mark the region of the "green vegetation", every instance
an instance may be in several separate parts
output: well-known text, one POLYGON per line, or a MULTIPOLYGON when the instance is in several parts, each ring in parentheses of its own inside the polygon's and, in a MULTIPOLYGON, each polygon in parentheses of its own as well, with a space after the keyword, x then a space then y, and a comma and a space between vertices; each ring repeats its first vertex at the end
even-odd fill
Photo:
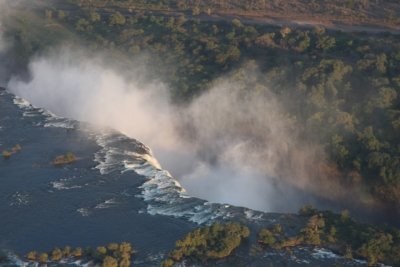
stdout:
POLYGON ((71 247, 67 246, 62 249, 58 248, 54 248, 51 252, 38 254, 35 250, 28 253, 27 252, 26 259, 30 261, 42 263, 53 262, 53 263, 58 262, 63 259, 75 260, 80 259, 89 261, 93 261, 96 266, 109 267, 131 267, 131 256, 134 252, 131 244, 126 242, 119 243, 121 244, 113 243, 109 244, 107 247, 103 246, 97 247, 96 251, 89 247, 85 249, 79 248, 72 249, 71 247))
POLYGON ((76 157, 73 153, 69 152, 65 155, 60 155, 55 158, 52 163, 54 164, 52 165, 58 166, 68 164, 70 164, 76 161, 76 157))
POLYGON ((179 262, 185 259, 191 260, 197 262, 202 262, 224 258, 230 255, 242 242, 246 238, 250 235, 250 231, 246 226, 242 226, 236 223, 232 223, 222 224, 216 223, 208 227, 197 229, 186 235, 183 239, 176 242, 176 247, 171 253, 170 251, 168 258, 161 265, 165 267, 174 265, 174 263, 179 262))
POLYGON ((400 262, 400 230, 394 228, 373 226, 368 224, 358 223, 350 217, 347 210, 338 215, 328 211, 318 211, 310 206, 306 206, 299 211, 299 214, 306 219, 306 223, 296 236, 286 236, 284 232, 280 234, 270 229, 261 229, 258 236, 259 243, 274 249, 281 249, 301 245, 321 246, 331 249, 349 259, 354 258, 361 258, 367 260, 369 266, 373 266, 378 262, 395 266, 399 266, 400 262))
POLYGON ((269 246, 273 246, 275 244, 276 240, 273 234, 270 230, 266 229, 262 229, 259 234, 258 239, 259 240, 258 242, 265 245, 269 246))

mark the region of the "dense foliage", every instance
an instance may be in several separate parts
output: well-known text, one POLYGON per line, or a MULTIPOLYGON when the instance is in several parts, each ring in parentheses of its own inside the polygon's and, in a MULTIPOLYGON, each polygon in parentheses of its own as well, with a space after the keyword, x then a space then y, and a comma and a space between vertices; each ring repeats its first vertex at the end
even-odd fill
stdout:
MULTIPOLYGON (((400 103, 399 99, 400 85, 400 36, 387 34, 351 34, 327 31, 323 28, 307 29, 278 28, 259 24, 247 24, 239 20, 203 21, 188 18, 180 13, 155 13, 117 8, 86 5, 80 7, 72 5, 56 6, 38 11, 47 25, 58 25, 78 34, 92 49, 103 49, 119 55, 123 54, 129 57, 118 57, 123 62, 139 56, 152 66, 152 76, 168 82, 176 102, 184 102, 204 92, 215 78, 235 70, 247 69, 251 73, 249 90, 261 90, 267 85, 286 106, 289 114, 303 139, 321 144, 329 157, 329 166, 315 166, 331 173, 330 177, 347 188, 359 190, 372 195, 374 199, 395 207, 400 204, 400 103)), ((7 32, 15 41, 15 50, 12 54, 25 56, 33 53, 49 43, 49 39, 37 40, 30 36, 29 26, 25 21, 22 30, 7 32)))
POLYGON ((263 228, 258 235, 258 242, 262 245, 276 249, 289 248, 294 246, 303 245, 320 246, 329 248, 339 253, 347 258, 361 258, 366 260, 369 266, 375 266, 378 262, 396 266, 400 266, 400 230, 394 228, 373 226, 368 224, 358 223, 349 216, 349 212, 345 210, 340 214, 335 214, 328 211, 319 211, 310 206, 306 206, 299 211, 299 214, 307 219, 305 226, 300 231, 297 235, 288 236, 282 231, 278 232, 273 229, 263 228))
POLYGON ((33 251, 26 254, 26 259, 33 262, 38 262, 42 264, 55 263, 62 261, 72 262, 78 260, 82 260, 97 266, 108 267, 131 267, 131 256, 134 252, 130 243, 122 242, 121 244, 111 243, 106 246, 101 246, 94 249, 90 248, 83 249, 79 247, 74 249, 68 246, 64 247, 63 249, 55 248, 49 252, 40 253, 33 251))
POLYGON ((176 242, 176 248, 171 252, 170 252, 168 257, 162 264, 163 267, 173 266, 175 262, 179 262, 185 259, 201 262, 228 257, 242 242, 246 238, 250 235, 250 231, 246 226, 242 226, 236 223, 232 223, 222 224, 216 223, 208 227, 197 229, 187 234, 183 239, 176 242))

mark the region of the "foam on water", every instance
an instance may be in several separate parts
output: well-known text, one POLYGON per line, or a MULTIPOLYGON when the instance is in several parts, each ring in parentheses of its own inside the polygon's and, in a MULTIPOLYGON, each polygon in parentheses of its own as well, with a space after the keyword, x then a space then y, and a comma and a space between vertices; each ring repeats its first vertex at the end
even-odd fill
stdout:
POLYGON ((247 208, 244 212, 247 219, 253 221, 257 221, 263 218, 263 213, 261 212, 256 211, 248 209, 247 208))
POLYGON ((39 266, 39 263, 29 264, 31 263, 22 260, 15 254, 9 251, 5 251, 5 252, 7 259, 8 262, 6 266, 16 266, 25 267, 30 266, 34 267, 39 266))
POLYGON ((90 212, 88 208, 80 208, 75 211, 79 212, 82 216, 86 217, 90 215, 90 212))
POLYGON ((135 196, 142 199, 147 203, 147 212, 152 215, 162 215, 183 218, 195 223, 200 224, 210 223, 217 219, 228 219, 233 217, 230 205, 212 204, 200 199, 189 196, 186 191, 176 179, 167 171, 162 169, 156 158, 154 158, 150 149, 141 143, 122 134, 110 129, 104 129, 97 134, 93 135, 97 143, 101 148, 95 155, 95 160, 98 164, 95 168, 99 170, 101 174, 109 174, 114 172, 118 172, 122 174, 128 173, 132 171, 144 177, 146 180, 139 188, 142 192, 135 196))
POLYGON ((29 204, 29 198, 30 198, 29 194, 25 192, 20 192, 18 191, 11 195, 10 200, 10 206, 24 206, 29 204))
POLYGON ((112 207, 119 204, 118 203, 115 199, 112 198, 112 199, 105 200, 104 202, 100 203, 95 206, 96 209, 104 209, 112 207))
MULTIPOLYGON (((162 168, 148 147, 136 140, 128 137, 114 130, 106 128, 98 129, 91 126, 84 127, 78 122, 74 120, 60 117, 44 109, 34 107, 27 101, 19 97, 15 97, 13 102, 17 105, 24 111, 24 116, 44 116, 44 123, 37 123, 36 126, 64 128, 69 129, 76 129, 78 128, 95 141, 102 148, 94 154, 94 161, 98 164, 94 167, 103 175, 110 174, 114 172, 122 174, 128 173, 132 171, 145 178, 145 182, 139 187, 141 194, 134 196, 143 199, 147 204, 147 212, 152 215, 163 215, 184 218, 192 222, 199 224, 208 224, 217 219, 228 219, 233 217, 232 206, 210 203, 205 201, 188 195, 186 191, 176 179, 167 171, 162 168)), ((67 185, 67 180, 59 180, 51 183, 52 187, 57 190, 63 190, 72 189, 78 187, 67 185)), ((240 210, 242 216, 252 220, 262 219, 261 213, 253 213, 247 209, 240 210)), ((82 216, 89 216, 89 209, 85 208, 81 208, 77 210, 82 216)), ((110 203, 101 203, 96 206, 98 208, 110 207, 110 203)))
POLYGON ((54 181, 50 183, 52 187, 53 188, 57 190, 67 190, 80 188, 83 187, 79 185, 75 185, 71 184, 74 178, 64 178, 56 181, 54 181))
POLYGON ((15 96, 13 101, 14 103, 15 104, 22 109, 30 109, 34 107, 29 103, 30 102, 26 100, 17 96, 15 96))
POLYGON ((322 259, 328 258, 335 259, 340 258, 342 257, 336 254, 331 251, 322 248, 318 248, 313 250, 312 256, 315 258, 324 258, 322 259))

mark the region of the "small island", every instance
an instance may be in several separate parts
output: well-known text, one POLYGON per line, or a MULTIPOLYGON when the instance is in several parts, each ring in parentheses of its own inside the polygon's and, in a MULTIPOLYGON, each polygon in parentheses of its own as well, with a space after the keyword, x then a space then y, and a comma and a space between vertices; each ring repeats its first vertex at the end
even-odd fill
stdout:
POLYGON ((68 153, 64 155, 60 155, 55 158, 52 162, 54 166, 60 166, 73 163, 74 162, 77 160, 75 155, 73 153, 69 152, 68 153))

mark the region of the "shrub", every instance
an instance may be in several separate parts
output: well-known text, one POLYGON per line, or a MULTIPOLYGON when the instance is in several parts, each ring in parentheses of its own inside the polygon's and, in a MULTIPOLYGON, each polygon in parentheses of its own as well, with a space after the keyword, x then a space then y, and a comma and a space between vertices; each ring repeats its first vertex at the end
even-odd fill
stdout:
POLYGON ((46 253, 41 253, 39 256, 39 262, 42 263, 46 263, 48 260, 48 254, 46 253))
POLYGON ((343 256, 347 259, 351 259, 353 258, 353 254, 352 251, 351 246, 349 246, 347 245, 345 249, 345 251, 343 256))
POLYGON ((63 256, 62 251, 58 248, 56 248, 52 251, 51 256, 51 260, 53 261, 57 261, 61 260, 62 256, 63 256))
POLYGON ((82 248, 78 247, 79 248, 75 248, 72 253, 73 256, 76 257, 81 257, 83 256, 83 252, 82 248))
POLYGON ((273 230, 272 230, 274 234, 281 234, 283 233, 283 229, 281 225, 280 224, 276 224, 275 226, 274 224, 273 230))
POLYGON ((126 19, 125 18, 120 12, 117 12, 115 13, 110 16, 109 23, 110 26, 117 25, 124 25, 126 23, 126 19))
POLYGON ((129 259, 128 258, 124 258, 120 261, 119 266, 120 267, 130 267, 131 263, 129 259))
POLYGON ((107 248, 112 251, 114 251, 118 250, 119 246, 117 243, 112 243, 108 244, 107 248))
POLYGON ((258 242, 265 245, 269 246, 273 246, 275 244, 276 240, 272 232, 267 229, 262 229, 259 234, 258 237, 258 242))
POLYGON ((65 246, 62 252, 63 253, 63 257, 69 257, 71 254, 71 247, 67 246, 65 246))
POLYGON ((321 229, 325 226, 325 222, 322 216, 323 215, 313 215, 309 220, 306 227, 301 230, 302 236, 304 238, 304 242, 307 244, 314 245, 319 245, 321 244, 320 233, 322 233, 321 229))
POLYGON ((103 255, 107 253, 107 251, 106 247, 102 246, 98 247, 97 246, 96 252, 103 255))
POLYGON ((118 267, 118 263, 116 259, 115 258, 110 256, 106 256, 103 261, 102 266, 103 267, 118 267))
POLYGON ((250 234, 248 227, 240 225, 236 223, 232 223, 222 224, 216 223, 208 227, 194 230, 185 236, 182 240, 177 240, 175 249, 169 254, 168 259, 163 262, 161 266, 173 266, 173 262, 179 262, 185 258, 189 258, 202 261, 223 258, 229 256, 232 252, 235 249, 240 245, 243 239, 248 237, 250 234))
POLYGON ((164 260, 161 264, 161 267, 172 267, 174 266, 174 262, 173 260, 168 258, 169 259, 164 260))
POLYGON ((35 251, 31 251, 27 253, 26 257, 28 260, 35 261, 37 260, 37 252, 35 251))

